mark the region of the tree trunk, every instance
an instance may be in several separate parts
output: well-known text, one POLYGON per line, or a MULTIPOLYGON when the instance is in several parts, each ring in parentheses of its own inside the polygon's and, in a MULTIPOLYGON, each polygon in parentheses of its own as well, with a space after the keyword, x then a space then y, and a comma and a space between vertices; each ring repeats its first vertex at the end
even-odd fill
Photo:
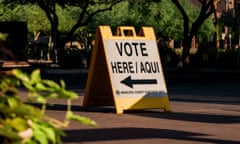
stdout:
POLYGON ((204 22, 212 13, 216 12, 215 10, 215 6, 214 4, 215 0, 198 0, 201 4, 202 5, 200 13, 196 20, 193 23, 190 29, 189 28, 190 22, 187 14, 180 3, 179 0, 172 0, 172 1, 176 6, 181 13, 183 17, 184 21, 184 35, 183 46, 182 59, 183 65, 188 65, 190 61, 189 59, 190 53, 191 44, 193 36, 196 35, 196 34, 198 30, 204 22))
POLYGON ((191 36, 187 36, 187 38, 186 36, 183 42, 183 50, 182 55, 183 65, 185 66, 189 65, 190 61, 189 57, 190 55, 190 50, 191 46, 192 38, 191 36))

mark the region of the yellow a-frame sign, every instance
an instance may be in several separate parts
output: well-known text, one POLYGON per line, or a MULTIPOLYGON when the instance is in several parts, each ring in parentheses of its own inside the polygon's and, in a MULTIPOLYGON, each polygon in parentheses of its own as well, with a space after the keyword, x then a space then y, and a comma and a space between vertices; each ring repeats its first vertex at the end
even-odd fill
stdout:
POLYGON ((162 69, 162 67, 154 33, 153 28, 149 27, 142 27, 139 35, 136 35, 134 27, 118 27, 116 35, 113 35, 109 26, 99 26, 96 34, 95 43, 93 49, 84 98, 83 103, 83 107, 96 106, 115 106, 117 114, 122 114, 124 110, 138 109, 161 108, 166 111, 170 111, 170 105, 165 81, 162 69))

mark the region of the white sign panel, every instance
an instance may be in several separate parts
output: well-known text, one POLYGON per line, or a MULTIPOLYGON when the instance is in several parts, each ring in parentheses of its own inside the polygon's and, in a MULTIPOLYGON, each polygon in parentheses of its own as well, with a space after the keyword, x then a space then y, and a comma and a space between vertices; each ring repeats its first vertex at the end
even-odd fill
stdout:
POLYGON ((105 52, 106 56, 108 69, 110 74, 111 82, 113 87, 113 91, 116 97, 124 97, 128 98, 135 97, 162 97, 167 96, 167 91, 163 74, 162 67, 160 60, 159 54, 155 40, 124 40, 108 39, 104 41, 105 52))

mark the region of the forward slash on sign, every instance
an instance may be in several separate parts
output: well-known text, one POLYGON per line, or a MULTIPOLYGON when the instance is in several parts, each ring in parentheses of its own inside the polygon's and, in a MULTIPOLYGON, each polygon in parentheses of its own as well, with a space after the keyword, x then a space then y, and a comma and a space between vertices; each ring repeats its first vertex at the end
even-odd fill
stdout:
POLYGON ((131 88, 133 88, 133 85, 140 85, 153 84, 157 84, 157 80, 155 79, 132 79, 131 76, 128 76, 128 77, 122 80, 121 83, 125 84, 126 85, 131 88))

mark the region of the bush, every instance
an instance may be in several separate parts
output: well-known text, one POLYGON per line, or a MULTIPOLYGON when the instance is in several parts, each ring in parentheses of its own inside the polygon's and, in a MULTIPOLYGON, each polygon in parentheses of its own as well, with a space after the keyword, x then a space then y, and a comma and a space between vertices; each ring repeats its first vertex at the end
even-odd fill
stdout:
POLYGON ((60 81, 60 84, 54 82, 50 80, 45 80, 41 79, 39 69, 34 70, 31 74, 27 74, 17 69, 13 69, 9 75, 9 73, 1 75, 0 82, 0 144, 37 144, 45 144, 49 143, 54 144, 61 144, 62 142, 61 138, 64 134, 63 130, 60 129, 63 127, 67 127, 72 120, 85 124, 96 126, 98 125, 94 121, 82 116, 74 115, 71 109, 71 100, 79 97, 76 93, 66 90, 64 81, 60 81), (54 118, 50 117, 45 114, 46 106, 48 99, 66 99, 68 103, 64 121, 60 121, 54 118), (29 103, 25 103, 20 99, 18 87, 20 86, 26 88, 28 92, 29 103), (32 103, 39 103, 43 106, 40 108, 31 104, 32 103))
POLYGON ((218 57, 219 53, 217 48, 211 43, 203 43, 199 45, 197 53, 190 56, 190 64, 191 66, 200 68, 203 67, 215 67, 218 57))
POLYGON ((66 50, 65 49, 64 54, 60 61, 60 65, 65 68, 81 68, 82 62, 82 55, 83 57, 82 51, 74 48, 70 48, 66 50))
POLYGON ((237 50, 226 50, 228 51, 219 52, 219 56, 217 61, 216 63, 216 67, 220 68, 231 69, 236 69, 237 67, 238 54, 237 50))
POLYGON ((165 66, 172 67, 176 66, 179 60, 179 57, 172 49, 168 48, 159 48, 160 55, 162 64, 165 66))

